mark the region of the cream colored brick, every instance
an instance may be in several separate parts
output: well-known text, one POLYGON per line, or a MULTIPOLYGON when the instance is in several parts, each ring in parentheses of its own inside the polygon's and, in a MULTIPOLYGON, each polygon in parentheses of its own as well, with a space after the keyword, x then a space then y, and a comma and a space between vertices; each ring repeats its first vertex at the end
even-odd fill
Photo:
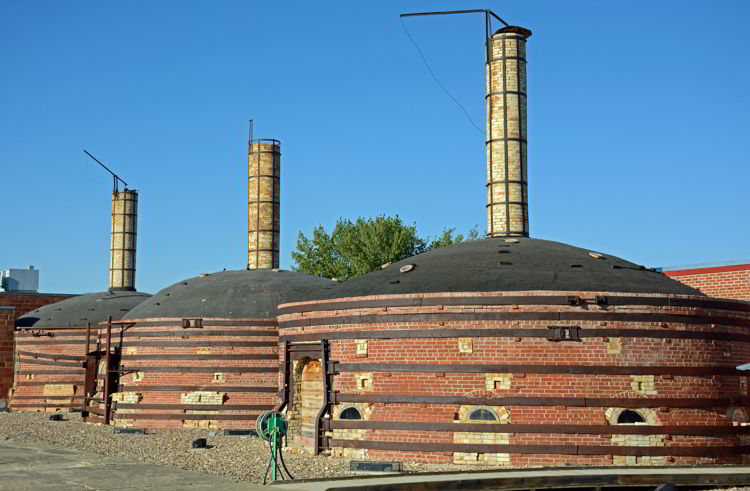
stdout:
POLYGON ((641 394, 648 395, 656 395, 657 393, 655 386, 655 379, 654 375, 631 375, 632 382, 631 383, 632 390, 641 394))
POLYGON ((359 355, 367 355, 368 353, 368 340, 364 339, 357 339, 356 341, 355 339, 356 347, 356 354, 359 355))
POLYGON ((355 373, 356 390, 363 391, 372 391, 374 388, 374 378, 372 373, 360 373, 356 374, 355 373))
POLYGON ((223 404, 226 393, 209 391, 194 391, 196 392, 185 393, 181 394, 181 404, 197 404, 216 405, 223 404))
MULTIPOLYGON (((112 402, 113 401, 124 403, 133 404, 139 403, 142 398, 142 394, 138 392, 126 391, 128 392, 118 392, 111 395, 112 402)), ((118 409, 118 413, 119 412, 123 411, 118 409)))
POLYGON ((43 388, 43 396, 73 396, 75 393, 75 386, 72 384, 46 384, 43 388))
POLYGON ((460 353, 473 353, 473 338, 460 338, 458 341, 458 348, 460 353))
POLYGON ((506 373, 485 373, 485 390, 501 390, 510 389, 511 385, 512 374, 506 373))
POLYGON ((127 347, 125 350, 125 354, 128 355, 132 355, 137 354, 138 350, 138 348, 136 347, 127 347))
POLYGON ((212 348, 210 347, 200 347, 196 349, 196 354, 211 354, 212 352, 212 348))
POLYGON ((622 338, 609 338, 607 345, 607 353, 612 354, 617 354, 621 353, 622 349, 622 338))
POLYGON ((224 383, 225 381, 225 374, 223 373, 218 372, 213 374, 212 378, 212 382, 215 383, 224 383))

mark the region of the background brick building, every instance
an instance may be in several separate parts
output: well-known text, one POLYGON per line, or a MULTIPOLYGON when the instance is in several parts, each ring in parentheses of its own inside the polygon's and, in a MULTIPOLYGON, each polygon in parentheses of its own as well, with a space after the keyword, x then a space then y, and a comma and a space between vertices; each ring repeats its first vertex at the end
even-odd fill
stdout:
POLYGON ((715 297, 745 300, 750 300, 750 259, 741 261, 719 262, 679 266, 671 266, 656 269, 666 275, 684 284, 700 290, 704 294, 715 297))

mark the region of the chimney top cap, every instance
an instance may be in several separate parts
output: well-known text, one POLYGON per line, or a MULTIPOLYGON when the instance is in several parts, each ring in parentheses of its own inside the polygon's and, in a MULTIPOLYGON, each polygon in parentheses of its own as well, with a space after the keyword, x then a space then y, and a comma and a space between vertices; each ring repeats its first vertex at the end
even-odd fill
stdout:
POLYGON ((532 35, 532 31, 526 28, 521 27, 517 26, 506 26, 496 31, 495 34, 499 34, 512 33, 520 34, 526 38, 530 37, 532 35))

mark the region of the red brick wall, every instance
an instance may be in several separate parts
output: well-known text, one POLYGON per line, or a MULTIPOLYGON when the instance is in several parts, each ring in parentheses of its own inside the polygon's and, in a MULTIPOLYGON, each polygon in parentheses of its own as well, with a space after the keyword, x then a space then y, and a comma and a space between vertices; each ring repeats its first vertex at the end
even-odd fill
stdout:
MULTIPOLYGON (((508 424, 605 426, 605 431, 585 433, 569 429, 555 433, 508 430, 507 447, 509 466, 623 464, 621 454, 642 460, 642 446, 656 455, 636 463, 740 463, 740 454, 719 456, 718 452, 732 453, 747 437, 729 414, 737 407, 747 415, 750 405, 747 380, 733 368, 750 360, 750 305, 746 302, 679 295, 624 294, 600 292, 509 292, 378 296, 281 305, 279 320, 280 339, 292 343, 328 338, 333 369, 333 389, 340 404, 368 404, 369 422, 458 423, 462 406, 502 406, 509 414, 508 424), (661 444, 615 443, 616 427, 609 426, 607 411, 627 406, 646 412, 653 419, 647 424, 677 429, 654 433, 661 444), (584 334, 580 341, 555 342, 548 339, 549 326, 579 326, 584 334), (488 389, 485 382, 493 375, 507 376, 508 385, 488 389), (512 304, 488 301, 492 297, 535 296, 535 301, 514 300, 512 304), (580 449, 578 456, 549 450, 556 445, 580 449), (371 375, 372 388, 361 388, 356 377, 371 375), (653 377, 644 390, 633 387, 642 376, 653 377), (688 433, 678 427, 700 426, 710 432, 688 433), (460 352, 461 340, 471 338, 471 352, 460 352), (357 340, 367 340, 367 354, 357 353, 357 340), (467 399, 459 403, 442 403, 440 397, 467 399), (566 305, 568 295, 584 300, 576 305, 566 305), (357 304, 360 300, 378 302, 370 308, 357 304), (596 295, 607 297, 608 303, 596 304, 596 295), (481 334, 483 329, 498 330, 498 334, 481 334), (410 397, 420 397, 422 402, 403 402, 410 397), (547 447, 544 451, 531 450, 533 444, 547 447), (403 335, 402 330, 429 332, 403 335), (478 365, 495 365, 499 367, 478 369, 478 365), (691 447, 707 447, 704 452, 691 447)), ((395 429, 363 429, 357 437, 332 435, 336 441, 346 440, 350 450, 367 448, 365 456, 372 459, 398 458, 418 461, 453 462, 453 451, 419 450, 420 444, 462 445, 461 432, 395 429), (397 445, 414 445, 411 451, 397 445)))
POLYGON ((0 306, 0 409, 7 408, 7 402, 8 394, 13 382, 13 350, 15 315, 13 307, 0 306))
POLYGON ((7 306, 12 306, 16 308, 16 318, 20 317, 25 314, 31 311, 46 305, 64 300, 76 295, 56 294, 24 293, 0 293, 0 305, 7 306))
POLYGON ((750 300, 750 264, 740 265, 665 271, 664 274, 691 287, 696 288, 707 295, 715 297, 750 300))
MULTIPOLYGON (((15 332, 16 352, 19 357, 19 370, 11 397, 10 403, 12 410, 51 411, 69 410, 80 407, 84 380, 83 362, 85 353, 86 327, 51 329, 20 329, 15 332)), ((91 349, 95 348, 96 337, 92 336, 94 345, 91 349)))
POLYGON ((278 354, 278 337, 276 319, 202 319, 202 328, 183 328, 181 319, 158 318, 120 321, 113 326, 113 343, 121 348, 122 355, 121 368, 126 372, 120 379, 122 394, 133 399, 116 403, 113 424, 153 429, 176 428, 192 426, 228 429, 252 429, 261 411, 273 409, 277 400, 278 354), (211 392, 225 394, 220 400, 208 403, 214 407, 204 410, 200 407, 207 402, 192 401, 190 395, 198 392, 211 392), (119 339, 120 325, 127 327, 121 343, 119 339))

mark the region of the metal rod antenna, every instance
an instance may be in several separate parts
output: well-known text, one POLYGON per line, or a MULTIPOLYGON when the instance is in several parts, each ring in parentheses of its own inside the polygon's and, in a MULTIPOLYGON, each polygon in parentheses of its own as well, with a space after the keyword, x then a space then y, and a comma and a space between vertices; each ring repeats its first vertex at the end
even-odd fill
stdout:
POLYGON ((436 15, 457 14, 470 13, 474 13, 487 12, 483 9, 474 9, 472 10, 468 10, 446 11, 428 12, 414 13, 410 13, 400 14, 400 17, 420 16, 431 15, 436 15))
POLYGON ((254 126, 254 119, 250 119, 249 122, 249 132, 248 149, 248 153, 251 153, 251 145, 253 140, 254 126))
POLYGON ((110 169, 86 150, 84 148, 83 152, 87 155, 101 166, 113 176, 113 187, 114 191, 118 191, 118 181, 122 182, 127 189, 127 183, 117 175, 110 169))

